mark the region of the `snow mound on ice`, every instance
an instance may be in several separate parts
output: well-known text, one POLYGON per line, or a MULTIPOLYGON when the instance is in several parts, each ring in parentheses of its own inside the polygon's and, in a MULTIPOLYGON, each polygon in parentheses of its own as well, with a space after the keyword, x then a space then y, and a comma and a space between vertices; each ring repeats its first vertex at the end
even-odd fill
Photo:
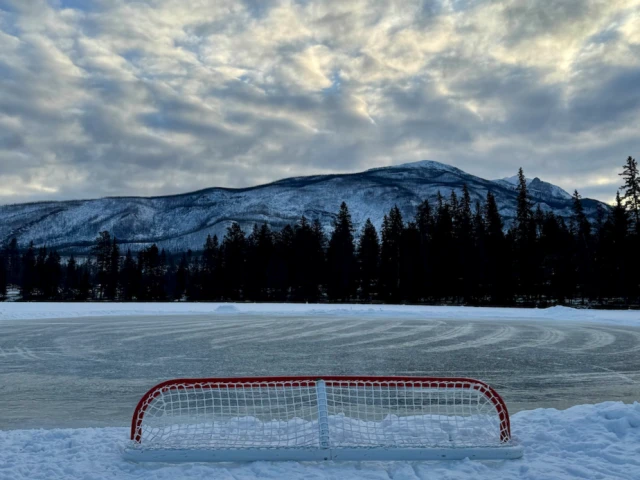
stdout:
POLYGON ((219 305, 215 310, 215 312, 220 313, 235 313, 239 312, 238 308, 237 308, 233 305, 219 305))

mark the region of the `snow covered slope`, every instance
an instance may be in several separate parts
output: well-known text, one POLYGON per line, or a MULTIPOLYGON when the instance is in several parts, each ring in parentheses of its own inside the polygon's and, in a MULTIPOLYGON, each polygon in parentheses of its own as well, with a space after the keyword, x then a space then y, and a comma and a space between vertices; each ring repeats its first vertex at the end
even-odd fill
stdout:
POLYGON ((514 438, 524 446, 523 459, 498 461, 373 462, 304 462, 259 462, 240 464, 134 464, 123 460, 121 449, 127 441, 128 428, 33 430, 0 431, 0 479, 14 480, 103 479, 116 480, 149 478, 160 479, 279 479, 378 479, 383 480, 460 479, 493 480, 497 478, 533 480, 549 479, 560 480, 574 479, 637 480, 640 466, 640 403, 605 402, 600 404, 576 406, 567 410, 541 409, 519 412, 511 417, 514 438))
MULTIPOLYGON (((46 202, 0 206, 0 243, 15 236, 22 242, 33 240, 35 244, 59 248, 62 252, 83 251, 90 246, 99 231, 109 230, 125 245, 135 250, 154 242, 167 249, 200 249, 208 233, 222 236, 230 221, 237 221, 248 231, 255 222, 268 222, 274 229, 296 221, 303 214, 312 219, 319 218, 328 229, 341 201, 347 201, 356 227, 360 227, 368 217, 379 227, 383 216, 396 203, 407 218, 414 216, 416 206, 424 199, 435 201, 438 190, 448 197, 452 189, 460 194, 464 183, 469 187, 473 201, 485 199, 488 190, 495 193, 501 214, 508 220, 515 216, 516 194, 513 184, 506 180, 490 181, 468 174, 457 168, 433 161, 423 161, 398 166, 378 168, 355 174, 327 175, 288 178, 270 184, 242 189, 213 188, 180 195, 160 197, 118 197, 78 201, 46 202)), ((571 214, 571 200, 564 190, 534 178, 530 183, 534 203, 565 217, 571 214)), ((596 211, 597 200, 584 201, 587 214, 593 218, 596 211)))

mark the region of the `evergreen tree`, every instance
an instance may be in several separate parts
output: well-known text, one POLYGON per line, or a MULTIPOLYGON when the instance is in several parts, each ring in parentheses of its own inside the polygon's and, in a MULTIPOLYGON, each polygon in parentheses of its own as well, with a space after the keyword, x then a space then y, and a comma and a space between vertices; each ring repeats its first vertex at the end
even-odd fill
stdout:
POLYGON ((318 256, 322 251, 312 227, 308 222, 305 216, 302 216, 295 229, 294 246, 293 254, 294 256, 294 298, 299 300, 312 301, 318 299, 319 289, 319 276, 316 268, 319 262, 318 256))
POLYGON ((188 274, 189 281, 186 286, 186 292, 185 290, 186 298, 190 301, 195 301, 202 300, 205 296, 203 293, 205 289, 204 287, 205 281, 204 282, 203 264, 204 262, 202 258, 196 255, 189 249, 186 254, 187 258, 188 274))
POLYGON ((611 211, 605 227, 604 240, 604 257, 606 285, 605 293, 609 297, 618 297, 628 304, 631 290, 633 271, 630 267, 630 244, 629 228, 630 224, 629 216, 619 192, 617 192, 615 204, 611 211))
POLYGON ((434 281, 432 293, 435 299, 440 300, 448 296, 455 294, 454 287, 455 272, 451 267, 455 257, 453 214, 451 205, 443 201, 442 195, 438 192, 433 235, 432 240, 433 262, 432 260, 434 281))
POLYGON ((472 234, 472 238, 473 244, 472 249, 473 253, 470 257, 470 264, 468 269, 471 288, 471 293, 477 298, 484 299, 487 293, 487 279, 486 274, 488 267, 486 245, 486 227, 483 213, 484 209, 479 201, 476 201, 473 219, 472 234))
POLYGON ((572 197, 573 205, 573 215, 572 219, 576 226, 576 234, 579 242, 586 246, 589 245, 591 236, 591 225, 584 211, 581 196, 576 189, 572 197))
POLYGON ((7 295, 7 263, 3 254, 0 254, 0 301, 5 300, 7 295))
POLYGON ((22 280, 20 289, 21 293, 21 298, 24 300, 32 300, 36 286, 36 257, 33 242, 30 242, 29 246, 22 256, 21 261, 22 280))
POLYGON ((536 250, 536 236, 535 221, 532 208, 532 204, 529 197, 527 182, 521 167, 518 173, 517 198, 517 206, 514 235, 516 271, 520 295, 529 296, 535 294, 535 286, 539 263, 538 254, 536 250))
POLYGON ((95 256, 96 262, 96 273, 98 284, 98 294, 100 299, 105 298, 105 292, 109 287, 109 278, 111 269, 112 247, 111 236, 108 231, 101 231, 95 241, 95 244, 92 250, 92 254, 95 256))
POLYGON ((47 288, 47 273, 46 269, 47 249, 46 247, 40 247, 37 254, 36 258, 35 269, 35 291, 34 293, 36 298, 44 298, 44 293, 47 288))
POLYGON ((21 281, 21 258, 17 240, 14 236, 3 249, 3 255, 5 260, 7 275, 6 280, 8 285, 18 285, 21 281))
POLYGON ((79 287, 80 277, 79 279, 77 262, 72 254, 67 263, 67 265, 65 270, 63 295, 66 300, 75 300, 77 296, 77 291, 79 287))
POLYGON ((431 252, 434 228, 434 219, 432 209, 428 200, 425 200, 418 205, 416 212, 415 221, 420 236, 419 267, 421 280, 420 285, 420 296, 424 298, 432 294, 434 278, 433 279, 431 252))
POLYGON ((474 252, 473 225, 470 194, 467 185, 463 184, 463 194, 456 210, 454 210, 454 243, 455 252, 452 266, 455 270, 455 275, 457 279, 456 293, 461 296, 465 302, 469 301, 473 289, 474 265, 474 252))
POLYGON ((91 278, 88 262, 79 267, 79 276, 80 280, 76 299, 79 301, 86 301, 93 297, 91 278))
POLYGON ((517 197, 516 224, 516 240, 520 245, 525 245, 531 240, 532 234, 531 230, 533 217, 532 205, 529 198, 527 182, 522 168, 519 168, 518 174, 517 197))
POLYGON ((139 276, 139 271, 130 249, 127 250, 123 263, 121 271, 121 279, 122 299, 125 301, 131 301, 139 298, 138 296, 141 278, 139 276))
POLYGON ((189 282, 189 265, 187 255, 186 253, 183 253, 178 267, 176 273, 176 282, 173 299, 179 301, 183 298, 187 290, 189 282))
POLYGON ((381 287, 387 300, 398 302, 401 294, 401 260, 402 238, 404 227, 403 217, 398 207, 394 206, 384 218, 381 235, 380 278, 381 287))
POLYGON ((354 231, 350 213, 345 202, 342 202, 339 212, 334 222, 334 229, 330 238, 327 256, 328 264, 328 293, 331 299, 347 301, 355 293, 356 283, 356 267, 355 252, 353 232, 354 231))
POLYGON ((227 229, 221 248, 222 254, 223 290, 226 298, 232 300, 237 300, 242 298, 244 283, 246 248, 246 238, 245 233, 237 222, 233 222, 227 229))
POLYGON ((219 300, 221 293, 221 288, 223 275, 222 270, 222 262, 220 248, 217 235, 212 236, 208 234, 204 247, 202 257, 202 268, 201 277, 203 298, 207 300, 219 300))
POLYGON ((57 251, 54 250, 49 252, 45 262, 45 281, 43 287, 43 297, 48 300, 58 299, 61 290, 62 274, 61 258, 57 251))
POLYGON ((324 229, 319 219, 315 219, 312 223, 311 227, 313 240, 312 252, 309 261, 309 268, 313 275, 313 282, 318 285, 320 290, 321 290, 326 281, 326 253, 328 240, 325 234, 324 229))
POLYGON ((540 268, 544 281, 540 291, 548 298, 553 298, 562 303, 565 299, 573 297, 575 276, 572 268, 573 246, 572 235, 562 219, 555 216, 551 211, 545 214, 540 240, 540 268))
POLYGON ((583 301, 586 297, 590 297, 594 294, 593 277, 593 256, 592 227, 584 211, 580 194, 575 190, 573 196, 573 211, 572 222, 575 226, 575 248, 573 258, 573 270, 583 301))
POLYGON ((419 259, 420 255, 420 234, 415 222, 408 222, 405 228, 401 231, 400 250, 400 259, 399 286, 398 299, 405 299, 412 303, 418 302, 422 291, 421 285, 422 281, 419 259))
POLYGON ((257 293, 257 300, 268 300, 270 297, 269 293, 271 285, 270 280, 275 259, 274 255, 274 236, 268 224, 264 223, 260 228, 254 243, 254 258, 252 271, 255 278, 257 293))
POLYGON ((166 299, 166 293, 164 287, 165 268, 166 258, 164 251, 160 252, 155 243, 138 253, 138 274, 140 279, 139 299, 146 301, 160 301, 166 299))
POLYGON ((291 253, 293 250, 295 235, 294 229, 288 223, 275 235, 272 261, 269 270, 269 274, 268 283, 272 298, 280 301, 284 301, 288 299, 294 276, 294 268, 291 253))
POLYGON ((624 185, 621 187, 624 192, 623 200, 625 201, 626 208, 630 213, 637 231, 640 232, 640 176, 638 169, 637 161, 629 155, 623 168, 623 172, 619 174, 624 180, 624 185))
POLYGON ((508 244, 504 234, 504 227, 494 195, 489 191, 487 195, 484 213, 485 235, 486 263, 486 270, 485 274, 487 283, 487 292, 491 299, 491 303, 499 305, 505 305, 511 303, 512 295, 512 285, 513 281, 511 271, 509 267, 511 263, 510 250, 507 246, 508 244))
POLYGON ((109 255, 109 260, 107 266, 106 265, 107 270, 104 276, 105 281, 104 296, 109 300, 113 300, 117 298, 118 291, 120 268, 120 252, 116 237, 114 235, 111 245, 109 255))
POLYGON ((367 300, 371 299, 372 292, 376 291, 379 273, 379 265, 380 245, 378 235, 374 225, 368 217, 359 238, 357 253, 357 258, 361 291, 361 295, 363 299, 367 300))

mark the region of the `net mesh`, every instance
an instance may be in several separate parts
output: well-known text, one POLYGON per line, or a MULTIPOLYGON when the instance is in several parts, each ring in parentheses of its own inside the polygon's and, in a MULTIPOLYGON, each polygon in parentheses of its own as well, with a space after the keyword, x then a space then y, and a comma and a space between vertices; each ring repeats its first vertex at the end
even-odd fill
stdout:
POLYGON ((179 382, 158 387, 147 394, 134 414, 132 433, 135 446, 150 449, 206 449, 358 447, 465 447, 498 446, 505 444, 508 418, 502 402, 494 391, 474 381, 448 381, 362 380, 347 379, 343 380, 268 381, 252 382, 215 381, 179 382))

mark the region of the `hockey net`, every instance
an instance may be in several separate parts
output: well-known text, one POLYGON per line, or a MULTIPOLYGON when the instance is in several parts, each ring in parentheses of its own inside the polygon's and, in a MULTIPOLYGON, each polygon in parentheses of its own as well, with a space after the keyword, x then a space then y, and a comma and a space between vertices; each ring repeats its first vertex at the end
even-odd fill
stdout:
POLYGON ((144 395, 134 412, 131 431, 131 445, 127 450, 131 458, 145 460, 191 460, 313 459, 476 458, 518 458, 522 450, 513 447, 508 411, 504 402, 494 389, 481 381, 462 378, 374 377, 270 377, 272 378, 178 379, 159 384, 144 395))

